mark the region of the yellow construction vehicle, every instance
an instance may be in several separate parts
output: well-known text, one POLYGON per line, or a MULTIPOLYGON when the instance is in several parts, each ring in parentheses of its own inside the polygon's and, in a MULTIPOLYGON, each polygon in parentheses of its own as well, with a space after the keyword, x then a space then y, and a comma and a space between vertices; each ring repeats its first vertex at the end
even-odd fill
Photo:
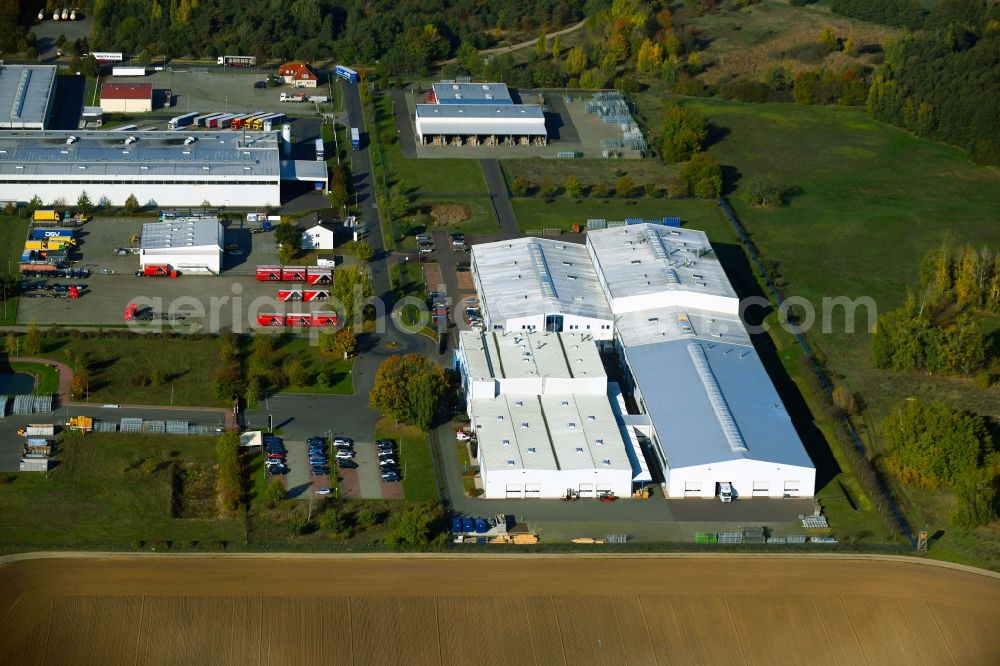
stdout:
POLYGON ((93 418, 88 416, 75 416, 70 418, 67 427, 71 430, 83 432, 89 432, 93 430, 93 418))

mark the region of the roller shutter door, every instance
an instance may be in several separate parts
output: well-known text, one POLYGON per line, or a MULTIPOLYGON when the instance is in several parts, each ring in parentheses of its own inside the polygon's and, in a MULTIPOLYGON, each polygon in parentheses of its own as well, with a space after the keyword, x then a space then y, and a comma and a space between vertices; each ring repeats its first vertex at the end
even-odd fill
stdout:
POLYGON ((536 498, 540 496, 541 484, 537 483, 530 483, 525 485, 525 498, 536 498))
POLYGON ((793 481, 784 481, 784 497, 795 497, 799 496, 800 490, 799 491, 800 481, 795 480, 793 481))
POLYGON ((523 498, 523 486, 515 484, 507 484, 506 489, 506 498, 523 498))
POLYGON ((757 497, 765 497, 769 495, 769 482, 765 481, 754 481, 753 484, 752 496, 757 497))
POLYGON ((594 484, 580 484, 578 491, 580 497, 594 497, 594 484))
POLYGON ((685 482, 685 487, 684 492, 685 496, 701 496, 702 492, 702 482, 698 481, 693 482, 685 482))

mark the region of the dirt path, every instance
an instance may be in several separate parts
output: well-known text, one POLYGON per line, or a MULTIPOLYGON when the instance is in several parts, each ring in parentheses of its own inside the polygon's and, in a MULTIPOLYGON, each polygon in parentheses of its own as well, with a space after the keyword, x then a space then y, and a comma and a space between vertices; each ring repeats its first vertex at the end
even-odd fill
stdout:
POLYGON ((341 556, 161 557, 157 556, 49 557, 0 564, 0 651, 9 663, 295 663, 542 664, 583 662, 609 664, 767 663, 777 656, 784 663, 836 664, 861 663, 994 664, 1000 656, 1000 579, 992 574, 912 560, 888 560, 859 557, 581 557, 341 556))
MULTIPOLYGON (((537 38, 508 46, 503 46, 486 49, 479 51, 480 56, 485 55, 504 53, 515 51, 530 47, 534 47, 537 42, 537 38)), ((576 24, 561 30, 546 35, 547 42, 556 36, 564 35, 575 31, 583 27, 586 22, 586 18, 576 24)), ((456 61, 455 57, 438 63, 440 65, 452 63, 456 61)))

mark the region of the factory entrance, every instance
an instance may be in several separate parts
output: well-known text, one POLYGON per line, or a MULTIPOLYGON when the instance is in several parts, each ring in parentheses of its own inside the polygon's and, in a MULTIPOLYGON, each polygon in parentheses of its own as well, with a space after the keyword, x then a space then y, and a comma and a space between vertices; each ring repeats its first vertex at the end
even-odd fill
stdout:
POLYGON ((552 333, 559 333, 563 331, 563 315, 547 315, 545 321, 545 331, 552 333))

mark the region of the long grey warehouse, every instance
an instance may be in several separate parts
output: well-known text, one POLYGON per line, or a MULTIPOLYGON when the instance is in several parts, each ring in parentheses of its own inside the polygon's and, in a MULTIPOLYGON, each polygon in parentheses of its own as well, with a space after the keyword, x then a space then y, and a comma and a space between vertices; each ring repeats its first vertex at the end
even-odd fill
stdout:
POLYGON ((74 203, 84 190, 95 204, 106 196, 112 205, 121 206, 133 194, 142 206, 197 205, 205 201, 214 206, 279 206, 281 202, 281 164, 278 138, 275 133, 228 133, 187 135, 181 132, 57 131, 13 131, 0 134, 0 201, 26 202, 37 195, 46 205, 58 199, 74 203))
POLYGON ((40 130, 45 128, 51 114, 54 90, 56 81, 56 67, 52 65, 16 65, 4 64, 0 60, 0 129, 23 129, 40 130))

